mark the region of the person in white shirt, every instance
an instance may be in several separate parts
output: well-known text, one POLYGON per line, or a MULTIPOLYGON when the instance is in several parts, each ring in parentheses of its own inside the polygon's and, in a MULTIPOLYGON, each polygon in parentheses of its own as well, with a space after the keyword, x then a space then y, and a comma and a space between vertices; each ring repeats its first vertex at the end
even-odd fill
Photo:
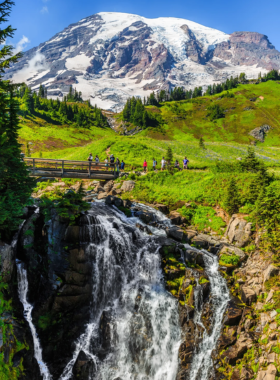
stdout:
POLYGON ((91 152, 88 158, 88 161, 92 161, 93 159, 92 153, 91 152))
POLYGON ((166 161, 165 161, 164 157, 162 157, 161 164, 161 171, 163 171, 164 170, 166 161))

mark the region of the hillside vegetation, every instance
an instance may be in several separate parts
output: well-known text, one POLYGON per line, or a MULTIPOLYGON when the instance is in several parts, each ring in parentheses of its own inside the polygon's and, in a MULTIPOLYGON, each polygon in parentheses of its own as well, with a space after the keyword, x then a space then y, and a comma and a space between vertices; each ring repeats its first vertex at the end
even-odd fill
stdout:
MULTIPOLYGON (((85 128, 78 127, 76 123, 70 121, 66 123, 58 122, 41 111, 21 117, 20 143, 31 142, 31 153, 35 158, 42 150, 43 157, 85 160, 90 152, 100 155, 101 159, 105 159, 107 154, 113 153, 128 164, 141 166, 145 158, 150 166, 153 156, 159 161, 164 156, 168 146, 172 147, 175 159, 182 160, 186 154, 190 161, 190 168, 202 168, 211 167, 218 160, 233 160, 244 157, 247 152, 247 144, 255 143, 255 138, 249 135, 250 131, 265 124, 271 127, 266 136, 264 142, 256 142, 255 152, 259 158, 263 159, 269 166, 277 166, 280 162, 280 141, 279 137, 280 127, 280 108, 278 99, 280 95, 280 81, 268 81, 263 83, 240 85, 236 88, 216 95, 206 96, 185 100, 162 103, 158 106, 146 106, 147 112, 156 114, 157 126, 144 128, 139 134, 132 136, 121 136, 122 131, 120 126, 119 134, 106 126, 98 127, 93 124, 85 128), (213 118, 217 112, 218 105, 218 116, 220 111, 225 115, 217 119, 213 118), (200 148, 199 141, 202 137, 205 149, 200 148)), ((115 119, 120 121, 123 114, 115 114, 115 119)), ((78 103, 78 107, 88 107, 88 105, 78 103)))

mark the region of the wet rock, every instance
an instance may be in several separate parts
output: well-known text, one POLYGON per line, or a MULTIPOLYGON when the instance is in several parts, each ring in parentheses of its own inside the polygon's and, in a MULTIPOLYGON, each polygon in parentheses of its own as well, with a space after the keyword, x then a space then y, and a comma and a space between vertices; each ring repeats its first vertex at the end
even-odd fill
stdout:
POLYGON ((172 224, 176 225, 180 225, 184 223, 185 223, 186 219, 187 218, 182 217, 180 213, 176 211, 172 211, 169 216, 169 218, 172 224))
POLYGON ((189 240, 193 239, 194 237, 198 235, 198 232, 194 230, 189 229, 188 228, 185 232, 186 235, 189 240))
POLYGON ((246 244, 249 240, 251 235, 251 231, 252 223, 249 223, 243 219, 242 219, 236 216, 238 215, 233 215, 231 218, 226 231, 225 236, 225 237, 229 239, 230 243, 234 243, 237 247, 242 247, 246 245, 246 244))
POLYGON ((132 206, 132 202, 128 199, 124 199, 123 202, 123 207, 128 208, 130 208, 132 206))
POLYGON ((144 223, 148 224, 154 220, 154 214, 150 212, 146 211, 139 211, 137 214, 137 215, 144 223))
POLYGON ((169 228, 166 230, 167 236, 180 242, 183 240, 184 235, 184 231, 178 227, 174 227, 176 226, 169 228))
POLYGON ((243 286, 241 290, 241 298, 243 302, 250 306, 252 303, 256 301, 256 294, 254 290, 250 287, 243 286))
POLYGON ((121 190, 125 192, 129 192, 133 190, 135 186, 135 182, 131 180, 127 181, 124 181, 122 185, 121 190))
POLYGON ((156 204, 155 207, 161 212, 165 214, 168 214, 169 212, 168 206, 161 204, 156 204))
POLYGON ((65 232, 64 239, 66 241, 72 243, 79 243, 80 229, 80 227, 78 226, 68 226, 65 232))
POLYGON ((15 267, 15 260, 13 248, 11 246, 0 241, 0 267, 2 279, 5 282, 9 284, 12 280, 15 267))
POLYGON ((83 352, 85 351, 80 351, 79 355, 78 355, 77 359, 73 368, 73 373, 75 377, 75 378, 88 379, 91 373, 92 363, 92 361, 89 356, 88 356, 83 352))
POLYGON ((99 185, 95 188, 95 192, 98 193, 102 193, 106 192, 104 188, 105 187, 103 187, 100 185, 99 185))

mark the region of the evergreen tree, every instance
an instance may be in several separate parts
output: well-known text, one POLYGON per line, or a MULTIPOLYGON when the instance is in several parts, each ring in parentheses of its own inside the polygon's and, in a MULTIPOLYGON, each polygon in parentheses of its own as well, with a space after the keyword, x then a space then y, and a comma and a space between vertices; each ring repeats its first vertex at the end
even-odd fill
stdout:
POLYGON ((31 89, 28 87, 26 87, 25 93, 22 99, 24 104, 25 104, 26 108, 31 115, 34 111, 34 101, 31 89))
POLYGON ((38 95, 40 98, 45 98, 45 93, 43 85, 41 84, 39 88, 38 95))
MULTIPOLYGON (((18 228, 23 207, 29 199, 34 181, 28 174, 25 164, 21 161, 21 151, 20 146, 17 140, 18 136, 19 123, 17 114, 18 110, 18 105, 15 99, 15 91, 17 86, 11 84, 10 81, 4 81, 2 78, 5 71, 7 69, 21 57, 21 53, 13 55, 13 46, 4 44, 5 41, 13 36, 15 30, 10 26, 0 28, 0 131, 0 234, 2 239, 9 238, 14 231, 18 228)), ((0 24, 6 24, 13 2, 10 0, 5 0, 0 3, 0 24)))
POLYGON ((29 143, 26 143, 26 147, 25 154, 26 157, 31 157, 31 153, 29 143))
POLYGON ((167 162, 171 162, 169 163, 171 164, 173 160, 173 152, 171 147, 169 145, 167 149, 166 158, 167 162))
POLYGON ((238 191, 235 179, 233 178, 231 178, 231 179, 228 186, 227 191, 225 203, 225 207, 230 216, 239 211, 240 204, 239 200, 238 191))
POLYGON ((199 143, 199 147, 204 150, 206 149, 203 138, 201 137, 200 136, 199 143))

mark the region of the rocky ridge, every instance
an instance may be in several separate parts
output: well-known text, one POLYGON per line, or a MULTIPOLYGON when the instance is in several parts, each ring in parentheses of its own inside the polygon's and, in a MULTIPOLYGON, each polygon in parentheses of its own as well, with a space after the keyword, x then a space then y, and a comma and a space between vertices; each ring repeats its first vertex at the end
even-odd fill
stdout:
POLYGON ((6 78, 10 78, 17 82, 25 82, 34 90, 38 90, 40 83, 47 87, 49 96, 56 98, 67 93, 71 84, 82 92, 84 97, 105 110, 120 111, 129 96, 147 96, 152 90, 168 89, 175 86, 183 86, 189 89, 198 86, 205 86, 223 81, 244 71, 249 78, 256 78, 258 73, 280 68, 280 55, 265 35, 253 32, 236 32, 230 35, 198 24, 188 20, 172 18, 149 19, 135 15, 120 13, 101 12, 70 25, 48 41, 26 52, 21 60, 6 72, 6 78))

